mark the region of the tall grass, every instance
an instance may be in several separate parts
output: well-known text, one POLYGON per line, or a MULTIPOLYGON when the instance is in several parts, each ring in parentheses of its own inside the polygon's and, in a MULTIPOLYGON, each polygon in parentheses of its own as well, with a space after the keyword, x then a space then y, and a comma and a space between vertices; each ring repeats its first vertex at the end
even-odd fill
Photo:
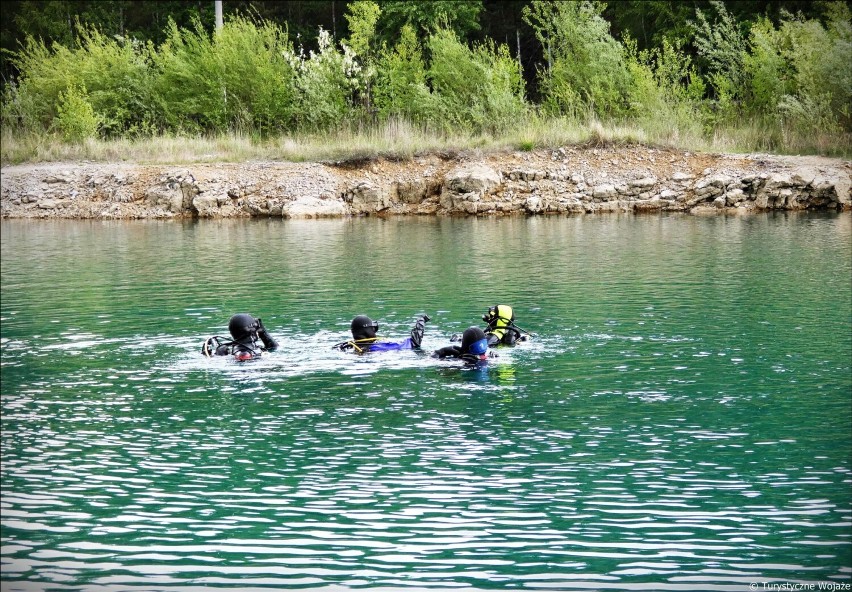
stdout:
POLYGON ((643 145, 697 152, 816 154, 852 159, 852 136, 832 134, 802 134, 794 129, 776 128, 759 121, 742 123, 736 126, 717 128, 710 137, 695 134, 693 129, 679 130, 665 120, 602 122, 594 118, 582 120, 531 115, 499 134, 463 132, 445 133, 397 118, 369 126, 344 126, 336 131, 294 134, 263 138, 234 133, 203 136, 173 135, 106 140, 91 138, 75 143, 66 142, 60 133, 4 131, 0 140, 0 160, 4 166, 29 162, 87 161, 100 162, 130 162, 142 164, 181 164, 262 160, 301 162, 343 161, 376 158, 408 159, 426 153, 455 153, 474 150, 485 151, 543 150, 565 146, 643 145))

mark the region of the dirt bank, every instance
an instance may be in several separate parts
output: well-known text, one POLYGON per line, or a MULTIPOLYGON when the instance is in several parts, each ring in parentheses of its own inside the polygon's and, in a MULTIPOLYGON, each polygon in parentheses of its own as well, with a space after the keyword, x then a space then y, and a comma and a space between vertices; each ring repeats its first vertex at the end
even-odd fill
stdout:
POLYGON ((524 152, 433 154, 397 161, 382 159, 343 163, 246 162, 174 166, 84 162, 18 165, 1 168, 0 214, 5 218, 95 218, 99 219, 168 218, 213 218, 267 216, 290 218, 409 214, 439 215, 574 214, 602 212, 686 211, 747 212, 773 209, 794 210, 815 209, 852 210, 852 162, 818 157, 700 154, 635 146, 599 148, 564 147, 553 150, 524 152))

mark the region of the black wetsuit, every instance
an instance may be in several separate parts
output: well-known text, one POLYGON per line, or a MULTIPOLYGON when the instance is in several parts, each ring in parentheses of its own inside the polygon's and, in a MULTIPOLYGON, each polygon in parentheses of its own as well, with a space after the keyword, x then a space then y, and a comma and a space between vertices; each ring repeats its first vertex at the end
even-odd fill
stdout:
POLYGON ((450 345, 438 349, 433 352, 432 357, 441 359, 452 358, 457 358, 466 362, 477 363, 486 361, 490 358, 496 357, 495 352, 489 352, 481 354, 464 353, 461 346, 457 345, 450 345))
POLYGON ((483 330, 476 327, 471 327, 464 331, 460 345, 451 345, 443 347, 433 352, 432 357, 443 359, 448 358, 457 358, 466 362, 475 363, 485 362, 491 357, 496 357, 496 354, 488 351, 488 345, 487 338, 483 330))
POLYGON ((495 347, 499 345, 504 345, 513 346, 518 341, 524 340, 520 331, 513 326, 497 329, 486 328, 485 332, 488 339, 488 343, 489 347, 495 347))
POLYGON ((240 360, 246 360, 260 357, 264 351, 273 351, 278 348, 278 344, 265 329, 261 327, 257 332, 256 336, 254 335, 247 336, 239 340, 234 340, 226 341, 218 336, 211 337, 204 343, 203 352, 207 355, 226 356, 231 355, 240 360))

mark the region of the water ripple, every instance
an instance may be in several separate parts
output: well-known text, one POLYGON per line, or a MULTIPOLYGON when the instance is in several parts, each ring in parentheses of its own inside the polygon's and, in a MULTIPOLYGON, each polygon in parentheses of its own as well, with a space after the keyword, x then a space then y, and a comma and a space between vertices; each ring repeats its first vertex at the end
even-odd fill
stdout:
POLYGON ((746 590, 751 582, 850 583, 852 554, 849 382, 852 347, 849 319, 835 313, 850 308, 850 217, 709 219, 600 217, 502 220, 370 220, 279 223, 2 225, 2 492, 2 590, 185 591, 217 589, 416 590, 552 589, 557 590, 746 590), (380 319, 383 335, 401 339, 420 310, 433 314, 423 343, 426 352, 447 343, 500 297, 514 305, 521 325, 539 334, 477 370, 411 351, 358 357, 333 350, 357 310, 380 319), (223 328, 236 309, 258 313, 283 347, 249 364, 199 355, 200 342, 223 328), (221 270, 246 268, 221 241, 262 243, 251 291, 221 270), (24 264, 7 255, 13 246, 34 255, 24 264), (492 282, 496 260, 504 273, 499 287, 492 282), (371 289, 356 289, 367 273, 371 289))

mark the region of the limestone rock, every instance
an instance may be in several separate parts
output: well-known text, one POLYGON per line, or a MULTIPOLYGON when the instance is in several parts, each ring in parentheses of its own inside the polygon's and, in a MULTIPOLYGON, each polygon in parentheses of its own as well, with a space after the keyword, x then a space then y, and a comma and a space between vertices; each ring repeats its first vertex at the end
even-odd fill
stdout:
POLYGON ((463 165, 455 169, 448 173, 445 179, 445 188, 452 192, 461 194, 472 193, 477 193, 481 195, 489 193, 500 185, 502 181, 500 173, 490 167, 483 165, 463 165))

